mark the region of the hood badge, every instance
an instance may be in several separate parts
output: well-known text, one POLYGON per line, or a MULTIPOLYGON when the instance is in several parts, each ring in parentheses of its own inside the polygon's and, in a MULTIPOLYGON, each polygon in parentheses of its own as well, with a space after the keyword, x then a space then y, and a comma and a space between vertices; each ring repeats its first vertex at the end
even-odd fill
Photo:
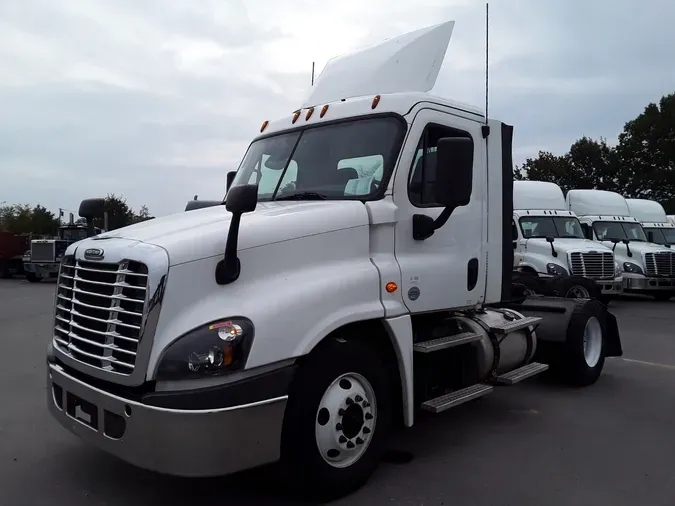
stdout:
POLYGON ((95 248, 89 248, 85 250, 84 255, 84 259, 87 260, 102 260, 104 257, 104 251, 103 249, 95 248))

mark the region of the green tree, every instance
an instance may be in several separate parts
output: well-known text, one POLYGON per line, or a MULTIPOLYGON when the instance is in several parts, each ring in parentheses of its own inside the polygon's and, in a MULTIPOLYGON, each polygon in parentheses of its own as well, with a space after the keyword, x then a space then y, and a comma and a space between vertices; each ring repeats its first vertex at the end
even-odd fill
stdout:
POLYGON ((636 198, 648 198, 660 202, 670 214, 675 213, 675 93, 661 97, 658 105, 654 103, 648 104, 640 115, 625 124, 623 131, 619 136, 619 141, 616 151, 622 167, 622 182, 625 187, 624 195, 636 198))
POLYGON ((60 222, 55 214, 38 204, 31 210, 30 225, 30 231, 35 234, 42 235, 55 235, 60 222))
MULTIPOLYGON (((135 218, 135 216, 132 210, 128 205, 125 198, 122 196, 116 196, 113 192, 105 197, 104 211, 107 213, 108 219, 108 229, 113 230, 124 227, 133 223, 135 218)), ((94 225, 100 228, 104 228, 104 222, 103 217, 98 217, 94 219, 94 225)))

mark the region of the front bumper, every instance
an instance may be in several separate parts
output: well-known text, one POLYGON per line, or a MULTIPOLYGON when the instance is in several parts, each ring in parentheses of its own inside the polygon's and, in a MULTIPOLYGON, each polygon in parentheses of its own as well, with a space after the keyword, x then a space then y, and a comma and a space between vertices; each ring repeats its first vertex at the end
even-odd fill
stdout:
POLYGON ((624 287, 624 280, 620 277, 613 280, 596 280, 596 283, 601 290, 602 295, 618 295, 623 293, 624 287))
MULTIPOLYGON (((155 406, 117 396, 88 384, 70 374, 58 363, 48 362, 47 400, 50 412, 63 426, 82 439, 119 458, 139 467, 166 474, 189 477, 221 476, 276 461, 280 455, 281 433, 287 394, 254 402, 217 409, 179 409, 155 406)), ((180 404, 185 402, 188 394, 178 394, 180 404)))
POLYGON ((24 262, 24 272, 33 273, 38 277, 49 278, 56 278, 58 275, 60 264, 58 263, 42 263, 24 262))
POLYGON ((675 291, 675 278, 662 278, 639 276, 624 276, 623 283, 624 291, 629 292, 675 291))

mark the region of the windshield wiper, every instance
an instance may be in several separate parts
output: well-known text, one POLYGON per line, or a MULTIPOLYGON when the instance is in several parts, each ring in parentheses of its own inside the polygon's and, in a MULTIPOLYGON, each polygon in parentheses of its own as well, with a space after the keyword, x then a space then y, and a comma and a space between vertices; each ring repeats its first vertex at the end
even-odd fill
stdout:
POLYGON ((278 197, 273 200, 279 201, 288 200, 325 200, 327 199, 326 195, 321 194, 316 192, 306 192, 300 192, 289 195, 278 197))

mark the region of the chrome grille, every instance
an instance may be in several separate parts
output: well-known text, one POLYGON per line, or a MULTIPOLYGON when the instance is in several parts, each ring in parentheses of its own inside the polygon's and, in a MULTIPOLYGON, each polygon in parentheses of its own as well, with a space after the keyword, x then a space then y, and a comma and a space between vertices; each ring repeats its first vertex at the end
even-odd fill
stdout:
POLYGON ((610 252, 575 252, 570 254, 570 258, 571 274, 587 277, 593 279, 613 279, 615 276, 615 267, 613 254, 610 252))
POLYGON ((36 262, 55 262, 55 242, 31 242, 31 261, 36 262))
POLYGON ((135 366, 146 311, 148 283, 148 268, 144 263, 128 260, 112 263, 77 261, 69 257, 61 265, 57 290, 54 331, 54 344, 62 351, 79 361, 101 369, 126 375, 131 374, 135 366))
POLYGON ((675 253, 669 252, 660 252, 658 253, 646 253, 645 256, 646 274, 652 276, 658 276, 675 277, 675 253))

